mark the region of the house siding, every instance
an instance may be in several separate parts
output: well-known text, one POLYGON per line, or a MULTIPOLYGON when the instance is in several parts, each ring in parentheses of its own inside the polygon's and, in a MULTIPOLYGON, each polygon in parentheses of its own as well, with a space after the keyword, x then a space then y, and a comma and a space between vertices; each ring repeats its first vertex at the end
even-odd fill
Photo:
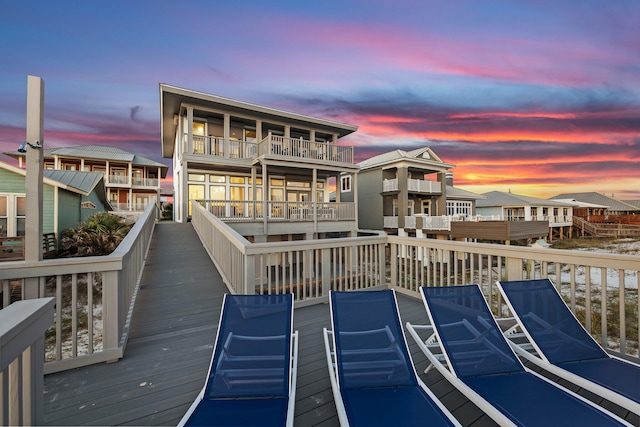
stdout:
POLYGON ((381 169, 362 171, 358 173, 358 204, 360 208, 358 211, 358 220, 359 228, 364 229, 382 230, 384 227, 383 198, 381 195, 382 190, 383 174, 381 169))
POLYGON ((59 214, 58 225, 60 233, 69 228, 77 228, 78 224, 81 220, 80 213, 80 195, 59 189, 58 196, 58 210, 59 214))
POLYGON ((12 172, 6 170, 0 169, 0 181, 2 182, 1 193, 18 193, 25 194, 25 181, 24 177, 18 175, 12 172))

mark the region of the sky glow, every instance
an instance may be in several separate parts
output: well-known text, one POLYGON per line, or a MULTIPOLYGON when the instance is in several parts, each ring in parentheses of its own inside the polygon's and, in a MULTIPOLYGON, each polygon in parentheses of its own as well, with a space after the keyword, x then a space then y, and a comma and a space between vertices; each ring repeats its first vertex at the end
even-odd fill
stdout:
MULTIPOLYGON (((25 138, 26 82, 29 73, 45 80, 45 147, 97 144, 117 146, 170 165, 172 160, 160 158, 159 82, 358 126, 358 132, 343 139, 343 144, 355 145, 357 161, 385 151, 430 146, 445 162, 454 164, 454 185, 477 193, 500 190, 544 198, 567 192, 596 191, 624 200, 640 198, 640 4, 635 0, 496 1, 452 0, 374 0, 274 1, 246 0, 222 2, 188 0, 184 2, 142 1, 0 1, 0 152, 13 151, 25 138)), ((13 163, 11 158, 0 154, 0 160, 13 163)))

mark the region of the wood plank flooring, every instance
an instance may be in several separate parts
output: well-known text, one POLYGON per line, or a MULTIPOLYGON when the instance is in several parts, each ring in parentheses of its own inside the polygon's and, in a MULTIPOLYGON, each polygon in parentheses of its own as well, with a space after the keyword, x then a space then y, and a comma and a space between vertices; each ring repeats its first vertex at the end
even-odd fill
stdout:
MULTIPOLYGON (((134 311, 129 339, 123 359, 115 363, 95 365, 45 376, 45 425, 176 425, 204 384, 212 352, 225 286, 190 224, 162 222, 156 226, 134 311)), ((339 426, 329 380, 322 336, 323 327, 330 328, 329 309, 327 303, 295 309, 294 326, 299 332, 299 355, 295 415, 295 426, 339 426)), ((495 426, 494 422, 452 386, 434 369, 426 375, 422 373, 427 365, 426 359, 409 337, 409 345, 416 368, 423 380, 453 413, 464 426, 495 426)), ((421 301, 398 294, 399 306, 403 322, 427 323, 426 313, 421 301)))

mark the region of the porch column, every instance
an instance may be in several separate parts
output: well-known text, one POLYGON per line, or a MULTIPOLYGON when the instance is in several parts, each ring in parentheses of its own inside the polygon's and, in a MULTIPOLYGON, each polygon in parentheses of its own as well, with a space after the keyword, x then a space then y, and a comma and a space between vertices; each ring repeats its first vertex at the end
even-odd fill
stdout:
POLYGON ((185 148, 185 153, 193 153, 193 107, 186 107, 187 113, 187 145, 185 148))
POLYGON ((285 125, 284 128, 284 138, 286 139, 290 138, 290 131, 291 127, 289 125, 285 125))
POLYGON ((336 184, 335 197, 335 202, 338 203, 340 202, 341 184, 341 178, 339 173, 335 175, 336 184))
POLYGON ((397 168, 397 172, 398 190, 399 190, 398 197, 398 230, 405 228, 405 217, 408 212, 408 186, 407 182, 408 178, 408 166, 401 166, 397 168))
POLYGON ((270 214, 270 207, 267 202, 268 198, 267 194, 270 192, 268 176, 267 175, 267 167, 265 163, 262 163, 262 169, 263 191, 263 233, 266 237, 268 229, 267 219, 270 214))
POLYGON ((224 140, 223 144, 224 156, 228 158, 230 153, 229 154, 230 140, 229 142, 230 136, 230 114, 226 113, 225 113, 223 117, 223 136, 224 140))
POLYGON ((313 167, 312 172, 312 184, 311 199, 313 210, 313 222, 314 220, 313 228, 314 232, 318 232, 317 222, 318 224, 317 218, 318 214, 317 193, 317 169, 313 167))
MULTIPOLYGON (((37 262, 42 260, 43 218, 43 157, 42 153, 44 118, 44 83, 41 78, 29 75, 27 81, 26 137, 26 168, 25 183, 26 203, 25 236, 24 252, 26 261, 37 262), (33 148, 27 144, 32 144, 40 148, 33 148)), ((37 282, 38 278, 32 279, 37 282)))
POLYGON ((357 172, 352 174, 352 190, 353 194, 354 212, 354 218, 356 222, 356 227, 357 229, 358 219, 358 187, 357 178, 358 174, 357 172))
POLYGON ((524 206, 524 216, 525 221, 529 221, 533 220, 532 216, 531 215, 531 206, 524 206))
POLYGON ((261 142, 263 138, 262 135, 262 121, 260 120, 256 120, 255 124, 256 132, 256 141, 257 143, 261 142))
POLYGON ((256 172, 256 166, 252 166, 251 171, 251 180, 252 184, 251 189, 251 200, 253 201, 252 205, 251 214, 251 218, 255 220, 256 216, 256 205, 258 202, 256 199, 257 195, 256 172))
POLYGON ((446 202, 447 198, 446 189, 446 172, 438 172, 437 175, 437 180, 441 185, 441 195, 437 197, 437 215, 447 215, 446 202))

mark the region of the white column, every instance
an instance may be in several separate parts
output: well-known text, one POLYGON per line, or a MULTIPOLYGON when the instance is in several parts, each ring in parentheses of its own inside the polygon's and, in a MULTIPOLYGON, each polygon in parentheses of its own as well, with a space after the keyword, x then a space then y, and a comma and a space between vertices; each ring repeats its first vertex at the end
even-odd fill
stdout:
POLYGON ((185 152, 190 154, 193 153, 193 107, 186 107, 187 113, 187 145, 185 148, 185 152))
POLYGON ((269 180, 267 174, 267 167, 264 162, 262 165, 262 171, 263 193, 263 233, 266 237, 268 229, 267 219, 270 214, 270 206, 266 201, 269 199, 268 194, 270 191, 269 184, 269 180))
POLYGON ((230 114, 226 113, 225 113, 223 117, 223 135, 224 139, 223 143, 224 157, 229 157, 230 145, 229 138, 230 140, 230 114))
MULTIPOLYGON (((43 211, 43 163, 42 148, 33 148, 27 144, 26 149, 26 175, 25 180, 26 192, 25 257, 25 261, 42 261, 43 211)), ((44 108, 44 82, 40 77, 28 76, 27 89, 26 134, 26 142, 34 145, 43 146, 44 108)))

